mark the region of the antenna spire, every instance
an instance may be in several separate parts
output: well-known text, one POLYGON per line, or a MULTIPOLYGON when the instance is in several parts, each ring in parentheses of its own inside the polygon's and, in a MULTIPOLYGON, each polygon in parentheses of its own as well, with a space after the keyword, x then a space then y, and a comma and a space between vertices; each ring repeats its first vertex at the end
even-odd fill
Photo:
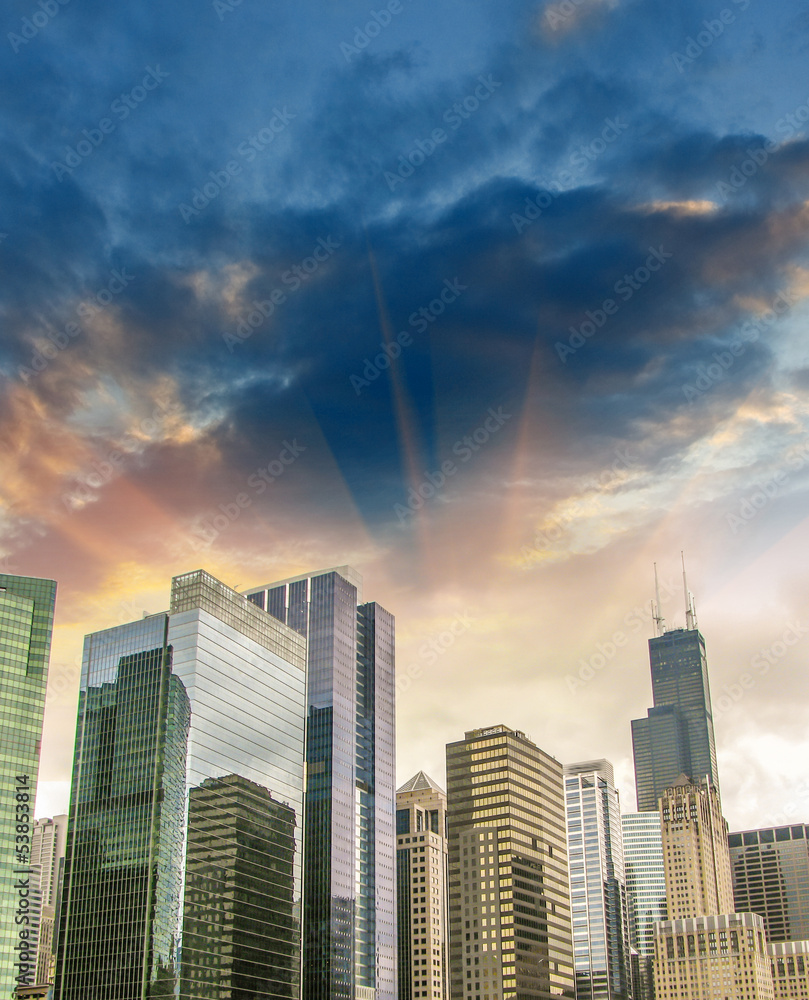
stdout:
POLYGON ((693 600, 693 596, 688 590, 683 551, 681 549, 681 555, 683 575, 683 582, 685 606, 686 618, 686 629, 693 630, 696 626, 696 615, 693 600))
POLYGON ((662 636, 665 630, 664 621, 661 611, 659 583, 656 563, 654 563, 655 587, 655 602, 653 605, 653 618, 655 625, 655 632, 656 636, 662 636))

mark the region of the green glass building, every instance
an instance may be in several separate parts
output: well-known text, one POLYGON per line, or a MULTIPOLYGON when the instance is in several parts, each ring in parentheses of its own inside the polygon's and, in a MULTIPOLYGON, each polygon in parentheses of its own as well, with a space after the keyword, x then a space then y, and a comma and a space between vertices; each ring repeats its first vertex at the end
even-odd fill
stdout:
POLYGON ((300 930, 306 640, 201 570, 173 579, 170 611, 91 635, 85 640, 56 967, 54 1000, 296 1000, 300 992, 301 936, 300 930))
POLYGON ((37 933, 36 899, 39 887, 31 884, 30 852, 52 629, 56 590, 55 581, 0 574, 0 738, 3 748, 0 770, 0 924, 0 997, 12 997, 17 985, 33 985, 35 981, 37 933))

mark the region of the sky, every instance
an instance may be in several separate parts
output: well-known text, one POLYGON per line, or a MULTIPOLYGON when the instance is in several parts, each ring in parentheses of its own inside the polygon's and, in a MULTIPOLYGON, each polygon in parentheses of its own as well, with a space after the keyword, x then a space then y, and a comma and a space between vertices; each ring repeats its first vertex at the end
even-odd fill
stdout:
POLYGON ((681 0, 462 3, 457 0, 278 4, 249 0, 181 0, 159 7, 126 0, 9 0, 2 12, 0 214, 0 570, 59 582, 37 814, 66 810, 83 635, 167 609, 171 576, 201 567, 239 589, 347 563, 363 574, 365 595, 397 616, 397 775, 401 784, 420 769, 444 782, 444 746, 472 729, 505 722, 564 763, 604 756, 614 763, 625 811, 634 808, 630 723, 652 704, 647 647, 656 562, 666 628, 685 625, 681 551, 708 653, 724 809, 732 830, 809 820, 809 606, 809 362, 806 333, 809 292, 809 7, 804 0, 681 0))

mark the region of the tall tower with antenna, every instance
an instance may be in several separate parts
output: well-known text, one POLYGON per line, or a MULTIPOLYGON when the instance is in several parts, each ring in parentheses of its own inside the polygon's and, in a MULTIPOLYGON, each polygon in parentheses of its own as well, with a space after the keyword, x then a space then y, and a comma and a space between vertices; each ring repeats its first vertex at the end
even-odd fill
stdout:
POLYGON ((646 718, 631 721, 638 811, 657 810, 659 797, 684 774, 697 784, 708 777, 713 785, 719 785, 708 673, 704 638, 698 628, 693 596, 688 589, 684 558, 681 553, 685 618, 685 627, 666 628, 661 606, 657 567, 655 563, 655 601, 652 606, 655 634, 649 641, 649 649, 654 707, 649 709, 646 718))

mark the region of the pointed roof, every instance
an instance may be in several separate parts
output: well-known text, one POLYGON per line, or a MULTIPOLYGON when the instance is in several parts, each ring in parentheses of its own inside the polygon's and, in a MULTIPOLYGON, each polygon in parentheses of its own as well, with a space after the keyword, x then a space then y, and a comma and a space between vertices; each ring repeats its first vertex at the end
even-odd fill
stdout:
POLYGON ((445 795, 443 790, 427 775, 423 771, 419 771, 418 773, 397 790, 397 794, 408 792, 433 790, 445 795))

